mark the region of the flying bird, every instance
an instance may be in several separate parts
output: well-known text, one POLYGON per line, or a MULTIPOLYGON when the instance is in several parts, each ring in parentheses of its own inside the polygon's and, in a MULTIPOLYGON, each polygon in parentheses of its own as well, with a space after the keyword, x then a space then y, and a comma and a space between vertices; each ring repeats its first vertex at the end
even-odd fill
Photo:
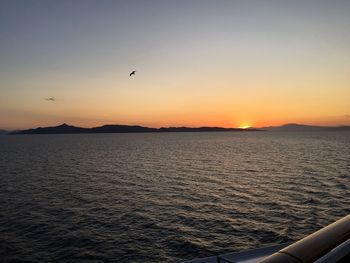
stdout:
POLYGON ((131 77, 133 75, 135 75, 136 71, 132 71, 129 75, 131 77))
POLYGON ((53 97, 48 97, 50 98, 45 98, 46 101, 51 101, 55 102, 57 100, 53 97))

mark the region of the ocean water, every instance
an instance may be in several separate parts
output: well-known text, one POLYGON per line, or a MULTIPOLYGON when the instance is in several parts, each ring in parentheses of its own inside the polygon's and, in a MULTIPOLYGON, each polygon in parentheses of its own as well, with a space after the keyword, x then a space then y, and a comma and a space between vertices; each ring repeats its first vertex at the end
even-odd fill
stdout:
POLYGON ((350 213, 350 132, 298 132, 294 133, 264 132, 214 132, 210 133, 180 133, 47 135, 0 136, 0 262, 174 262, 296 240, 350 213))

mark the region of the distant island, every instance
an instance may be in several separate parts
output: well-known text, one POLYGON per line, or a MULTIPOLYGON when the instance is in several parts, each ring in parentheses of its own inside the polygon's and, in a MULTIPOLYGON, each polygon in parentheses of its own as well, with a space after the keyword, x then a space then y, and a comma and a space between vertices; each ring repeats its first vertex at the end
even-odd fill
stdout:
POLYGON ((280 126, 274 126, 258 128, 234 128, 212 127, 171 127, 153 128, 134 125, 106 125, 90 128, 85 128, 73 126, 64 123, 62 125, 51 127, 40 127, 31 129, 8 132, 1 130, 4 134, 16 135, 29 134, 69 134, 104 133, 128 133, 171 132, 222 132, 226 131, 235 132, 267 131, 290 132, 298 132, 321 131, 334 131, 345 130, 350 131, 350 126, 339 126, 335 127, 327 126, 317 126, 298 124, 287 124, 280 126))
POLYGON ((277 131, 296 132, 300 132, 319 131, 327 131, 350 130, 350 126, 317 126, 300 124, 290 123, 289 124, 285 124, 281 126, 275 126, 263 127, 259 129, 270 131, 277 131))
POLYGON ((97 127, 89 128, 85 128, 68 125, 64 123, 64 124, 58 126, 50 127, 42 127, 31 129, 16 131, 8 133, 12 135, 31 134, 70 134, 93 133, 136 133, 159 132, 209 132, 234 131, 241 132, 256 131, 260 131, 260 129, 250 128, 247 129, 237 128, 207 127, 200 127, 196 128, 188 127, 172 127, 152 128, 140 126, 122 125, 105 125, 97 127))

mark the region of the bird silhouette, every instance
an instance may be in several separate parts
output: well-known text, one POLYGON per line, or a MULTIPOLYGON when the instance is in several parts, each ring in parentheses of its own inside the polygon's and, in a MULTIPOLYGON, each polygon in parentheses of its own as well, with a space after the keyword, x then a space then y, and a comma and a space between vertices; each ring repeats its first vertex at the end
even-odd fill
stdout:
POLYGON ((136 71, 132 71, 129 75, 131 77, 133 75, 135 75, 136 71))
POLYGON ((55 101, 57 100, 53 97, 48 97, 50 98, 45 98, 45 100, 50 101, 56 102, 55 101))

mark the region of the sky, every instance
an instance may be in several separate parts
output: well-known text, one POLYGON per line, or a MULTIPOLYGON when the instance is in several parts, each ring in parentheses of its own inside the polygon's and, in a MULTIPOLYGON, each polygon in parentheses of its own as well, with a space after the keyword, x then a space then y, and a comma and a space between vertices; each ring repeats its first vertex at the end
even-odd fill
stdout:
POLYGON ((350 125, 350 1, 346 0, 251 0, 211 1, 201 0, 153 1, 59 0, 1 0, 0 15, 0 128, 8 130, 57 125, 63 123, 86 127, 91 127, 103 124, 135 124, 153 127, 170 126, 211 126, 234 127, 252 126, 257 127, 294 123, 321 125, 350 125), (137 70, 136 75, 129 77, 129 72, 137 70), (44 100, 54 96, 55 101, 44 100))

